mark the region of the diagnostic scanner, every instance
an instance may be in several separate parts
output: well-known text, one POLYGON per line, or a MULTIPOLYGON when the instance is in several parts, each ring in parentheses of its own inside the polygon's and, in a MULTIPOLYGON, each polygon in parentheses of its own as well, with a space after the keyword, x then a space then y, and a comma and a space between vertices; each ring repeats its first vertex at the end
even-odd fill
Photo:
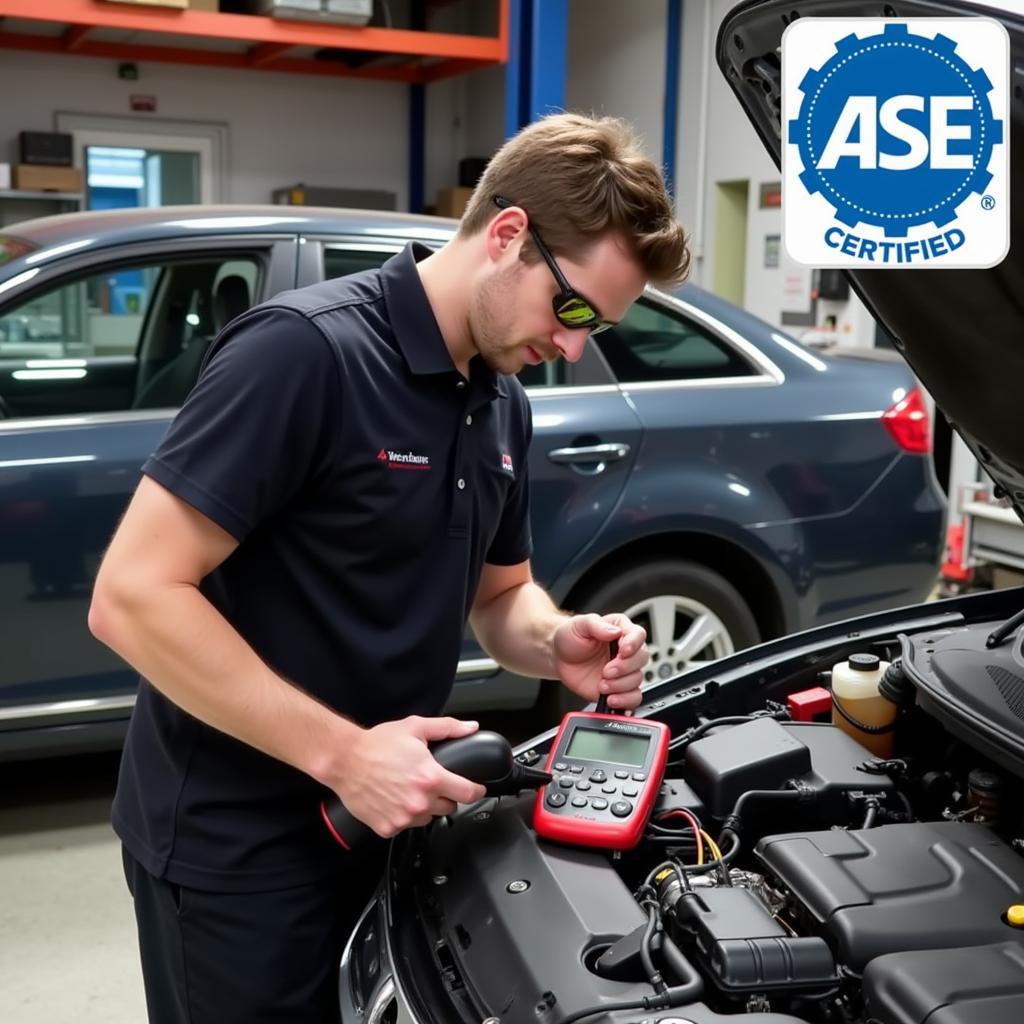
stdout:
POLYGON ((670 730, 664 723, 597 711, 568 713, 563 720, 545 766, 554 780, 537 794, 533 824, 538 835, 563 843, 615 850, 628 850, 639 842, 652 811, 666 767, 670 730))

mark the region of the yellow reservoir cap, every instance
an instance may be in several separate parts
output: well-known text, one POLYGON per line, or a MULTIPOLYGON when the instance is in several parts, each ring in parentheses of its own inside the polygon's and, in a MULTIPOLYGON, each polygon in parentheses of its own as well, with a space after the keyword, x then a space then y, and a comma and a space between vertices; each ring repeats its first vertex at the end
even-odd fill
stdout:
POLYGON ((1024 927, 1024 905, 1011 905, 1007 911, 1007 922, 1014 927, 1024 927))

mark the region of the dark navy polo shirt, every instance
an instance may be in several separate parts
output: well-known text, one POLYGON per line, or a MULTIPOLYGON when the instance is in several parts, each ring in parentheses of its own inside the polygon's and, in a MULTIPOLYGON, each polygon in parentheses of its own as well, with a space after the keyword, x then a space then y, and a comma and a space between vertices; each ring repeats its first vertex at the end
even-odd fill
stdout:
MULTIPOLYGON (((515 565, 531 556, 526 465, 531 431, 528 401, 517 378, 497 376, 476 357, 466 380, 450 359, 414 264, 429 251, 413 244, 378 269, 280 295, 236 319, 215 341, 196 386, 142 471, 235 536, 240 545, 200 588, 263 660, 283 677, 362 726, 443 710, 459 660, 462 638, 484 562, 515 565)), ((127 738, 113 812, 114 828, 132 854, 154 875, 197 888, 249 891, 301 884, 343 869, 345 855, 328 835, 317 810, 325 792, 312 778, 197 721, 143 680, 127 738)))

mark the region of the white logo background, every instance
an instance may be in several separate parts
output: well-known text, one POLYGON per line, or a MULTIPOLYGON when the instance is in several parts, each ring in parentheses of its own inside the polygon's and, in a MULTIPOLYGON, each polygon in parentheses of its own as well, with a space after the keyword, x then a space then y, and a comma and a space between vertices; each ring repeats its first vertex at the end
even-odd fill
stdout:
POLYGON ((804 94, 799 87, 807 71, 821 68, 835 53, 835 42, 852 33, 861 38, 881 33, 887 22, 881 19, 800 18, 787 28, 782 38, 783 211, 783 240, 787 252, 797 263, 824 268, 833 267, 935 269, 955 267, 990 267, 1003 260, 1009 248, 1009 148, 1010 120, 1008 111, 1009 39, 1001 23, 985 18, 905 19, 910 35, 922 35, 930 41, 939 32, 957 43, 956 53, 971 69, 982 68, 994 87, 988 94, 994 118, 1003 121, 1003 142, 995 147, 988 168, 994 177, 984 191, 992 208, 986 209, 979 194, 970 192, 957 209, 956 219, 938 229, 932 222, 909 227, 904 236, 886 236, 882 227, 862 222, 853 228, 836 220, 834 205, 820 192, 809 193, 799 178, 804 169, 798 146, 789 140, 788 122, 800 115, 804 94), (964 233, 965 240, 961 248, 924 260, 918 258, 909 263, 881 262, 877 251, 875 261, 844 253, 826 243, 825 232, 834 225, 851 235, 881 243, 915 241, 931 238, 955 228, 964 233))

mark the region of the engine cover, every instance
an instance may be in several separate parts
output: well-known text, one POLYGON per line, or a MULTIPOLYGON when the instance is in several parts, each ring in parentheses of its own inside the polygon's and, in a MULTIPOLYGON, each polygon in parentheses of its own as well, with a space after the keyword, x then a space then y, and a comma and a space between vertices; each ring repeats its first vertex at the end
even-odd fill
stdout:
POLYGON ((864 998, 871 1017, 885 1024, 988 1024, 1017 1024, 1024 1019, 1024 943, 1006 942, 1002 944, 965 949, 894 954, 879 958, 869 965, 864 976, 864 998))
POLYGON ((888 825, 868 830, 794 833, 763 838, 754 851, 767 868, 790 890, 817 921, 837 949, 837 960, 860 973, 877 956, 910 950, 953 949, 1015 940, 1018 934, 1001 919, 1009 905, 1024 902, 1024 861, 984 826, 967 823, 943 822, 888 825))

